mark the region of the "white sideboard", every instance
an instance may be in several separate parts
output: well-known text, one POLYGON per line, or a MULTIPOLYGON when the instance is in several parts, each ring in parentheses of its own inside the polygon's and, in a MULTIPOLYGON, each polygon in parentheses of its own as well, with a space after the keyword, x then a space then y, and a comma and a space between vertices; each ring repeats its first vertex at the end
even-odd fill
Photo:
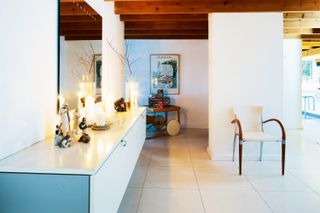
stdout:
POLYGON ((49 139, 38 143, 19 152, 1 161, 0 162, 0 213, 44 212, 49 213, 54 212, 65 213, 113 213, 117 212, 145 140, 146 134, 146 111, 144 107, 137 110, 121 113, 117 113, 115 123, 108 131, 100 132, 89 132, 92 139, 89 144, 74 142, 71 148, 61 149, 53 145, 53 140, 49 139))

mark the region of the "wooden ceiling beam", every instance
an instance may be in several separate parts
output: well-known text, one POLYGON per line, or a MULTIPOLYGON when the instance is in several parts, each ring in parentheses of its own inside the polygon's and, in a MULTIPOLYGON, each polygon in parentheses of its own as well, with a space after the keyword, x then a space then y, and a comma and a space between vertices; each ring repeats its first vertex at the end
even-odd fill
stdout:
POLYGON ((146 21, 142 22, 143 21, 139 22, 125 22, 125 29, 137 30, 148 29, 160 30, 177 29, 208 29, 208 22, 206 21, 192 21, 194 22, 188 21, 169 21, 171 22, 153 21, 155 22, 149 21, 151 22, 146 21))
POLYGON ((301 37, 301 39, 306 40, 315 40, 319 41, 320 39, 320 34, 302 34, 301 37))
POLYGON ((185 39, 208 39, 208 36, 206 35, 125 35, 125 39, 178 39, 176 40, 185 39))
POLYGON ((185 35, 208 35, 208 30, 206 29, 182 29, 176 30, 178 29, 164 30, 130 30, 126 29, 125 31, 125 35, 127 36, 136 35, 149 35, 147 36, 155 35, 185 35))
POLYGON ((283 32, 285 33, 283 34, 310 34, 314 33, 314 29, 312 28, 284 28, 283 32))
POLYGON ((300 19, 302 20, 284 20, 284 28, 320 28, 320 20, 306 20, 300 19))
POLYGON ((94 24, 94 25, 90 23, 62 23, 60 26, 60 30, 71 30, 69 31, 76 30, 102 30, 102 23, 100 24, 94 24))
POLYGON ((154 1, 131 1, 115 1, 114 5, 114 9, 116 14, 201 14, 215 12, 268 12, 291 11, 320 11, 320 1, 314 0, 269 0, 267 1, 247 0, 182 0, 160 1, 162 0, 154 1))
POLYGON ((65 3, 60 3, 60 15, 63 16, 73 16, 78 15, 76 16, 86 15, 84 16, 93 15, 99 15, 96 11, 91 8, 88 4, 84 2, 80 3, 79 2, 75 3, 71 2, 67 2, 65 3))
POLYGON ((81 3, 86 2, 83 0, 60 0, 60 3, 78 3, 76 2, 81 3))
POLYGON ((306 50, 302 52, 302 56, 305 57, 309 56, 320 55, 320 48, 316 48, 312 49, 306 50))
POLYGON ((102 34, 102 30, 86 30, 76 31, 72 31, 64 30, 66 31, 62 31, 61 30, 60 35, 69 36, 73 36, 71 35, 78 36, 88 36, 92 35, 97 36, 101 36, 102 34))
POLYGON ((101 21, 102 23, 102 19, 101 16, 97 15, 91 16, 76 15, 74 15, 76 16, 60 16, 60 23, 66 23, 71 22, 75 23, 84 22, 90 22, 94 24, 96 22, 100 23, 101 21))
POLYGON ((166 15, 158 14, 153 15, 147 14, 149 15, 120 15, 120 20, 123 21, 176 21, 180 20, 187 21, 208 21, 208 14, 170 14, 166 15))
POLYGON ((303 41, 302 44, 302 49, 307 49, 316 48, 320 47, 320 41, 303 41))
POLYGON ((65 36, 65 40, 69 41, 82 40, 102 40, 102 36, 65 36))
POLYGON ((291 12, 287 13, 284 13, 283 15, 283 19, 286 20, 297 20, 301 19, 308 20, 320 19, 320 12, 291 12))

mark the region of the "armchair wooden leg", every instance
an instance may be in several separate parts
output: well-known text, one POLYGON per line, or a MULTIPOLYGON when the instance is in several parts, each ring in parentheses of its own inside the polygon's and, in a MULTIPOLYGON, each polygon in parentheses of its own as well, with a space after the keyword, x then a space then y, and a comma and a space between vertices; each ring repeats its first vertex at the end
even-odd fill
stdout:
POLYGON ((239 175, 242 175, 242 156, 243 146, 241 141, 239 144, 239 175))
POLYGON ((282 175, 286 174, 285 173, 285 159, 286 145, 284 141, 282 144, 282 175))
POLYGON ((235 155, 236 141, 236 133, 234 134, 233 147, 233 152, 232 161, 235 161, 235 155))
POLYGON ((258 160, 262 161, 263 147, 263 142, 260 142, 260 159, 258 160))

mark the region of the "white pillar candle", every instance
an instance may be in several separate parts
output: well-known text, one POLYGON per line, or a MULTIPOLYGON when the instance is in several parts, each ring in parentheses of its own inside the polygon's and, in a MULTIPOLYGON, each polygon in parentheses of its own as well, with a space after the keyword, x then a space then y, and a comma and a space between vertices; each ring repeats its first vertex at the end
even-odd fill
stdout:
POLYGON ((95 111, 94 98, 91 96, 87 96, 85 100, 85 107, 86 117, 87 125, 92 125, 94 122, 95 111))
POLYGON ((138 108, 138 98, 139 90, 139 86, 138 82, 130 82, 129 88, 130 100, 130 106, 133 110, 134 109, 138 108))
POLYGON ((129 81, 125 83, 125 102, 129 102, 130 100, 130 85, 131 81, 130 83, 129 81))
POLYGON ((100 113, 96 113, 96 125, 99 126, 104 126, 105 124, 105 113, 103 112, 98 112, 100 113))
POLYGON ((78 109, 82 108, 82 104, 81 99, 83 97, 81 92, 78 92, 77 97, 78 95, 78 109))

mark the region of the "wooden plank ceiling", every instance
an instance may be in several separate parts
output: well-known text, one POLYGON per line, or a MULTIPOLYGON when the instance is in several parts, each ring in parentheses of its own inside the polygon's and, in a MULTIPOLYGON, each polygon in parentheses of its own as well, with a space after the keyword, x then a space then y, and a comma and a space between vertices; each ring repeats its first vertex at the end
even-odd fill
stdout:
POLYGON ((66 40, 102 40, 102 19, 100 15, 95 11, 83 0, 60 0, 60 35, 65 37, 66 40))
MULTIPOLYGON (((316 0, 270 0, 266 1, 250 0, 114 0, 115 13, 120 15, 120 20, 124 22, 126 39, 208 39, 208 13, 213 12, 246 12, 259 11, 263 12, 284 11, 284 30, 284 38, 301 38, 303 41, 303 49, 307 50, 320 47, 320 12, 315 12, 320 10, 320 1, 316 0), (300 12, 302 11, 315 11, 313 12, 300 12)), ((92 40, 101 39, 102 31, 102 18, 83 0, 60 0, 60 34, 65 36, 66 40, 92 40)))

